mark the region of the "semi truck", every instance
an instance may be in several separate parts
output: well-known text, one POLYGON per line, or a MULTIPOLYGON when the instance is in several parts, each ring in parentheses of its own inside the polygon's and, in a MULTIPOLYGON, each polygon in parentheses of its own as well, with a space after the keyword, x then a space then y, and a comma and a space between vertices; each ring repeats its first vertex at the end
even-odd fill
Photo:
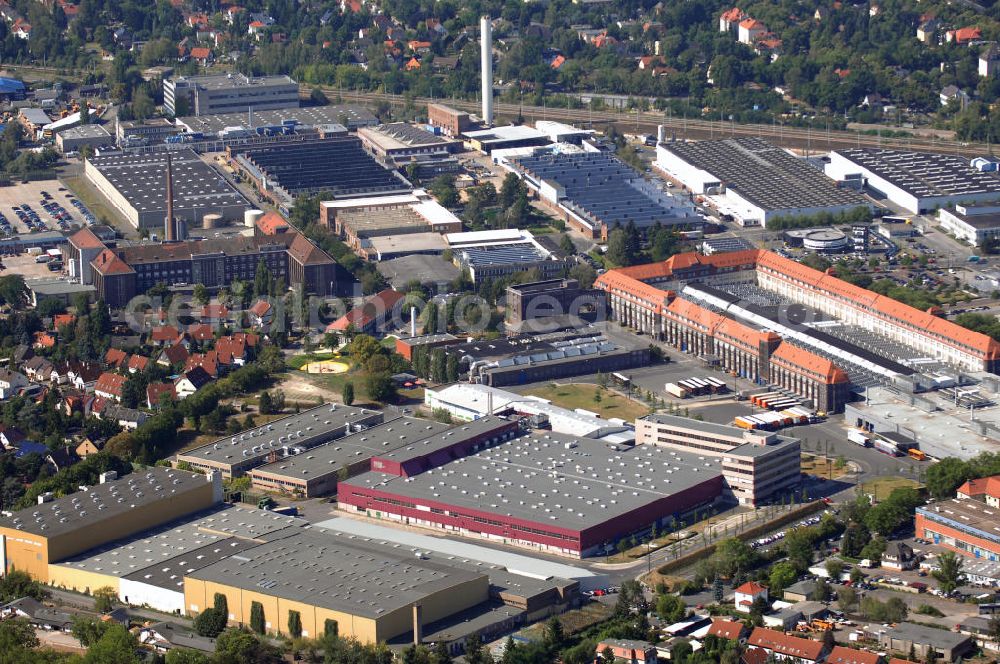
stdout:
POLYGON ((677 398, 681 398, 682 399, 688 397, 688 391, 682 387, 674 383, 666 383, 665 387, 665 391, 669 394, 677 398))
POLYGON ((848 440, 861 446, 865 447, 869 446, 870 440, 868 436, 865 432, 858 430, 850 430, 848 433, 848 440))
POLYGON ((873 442, 873 447, 880 452, 895 457, 901 456, 898 446, 894 443, 879 439, 875 439, 873 442))

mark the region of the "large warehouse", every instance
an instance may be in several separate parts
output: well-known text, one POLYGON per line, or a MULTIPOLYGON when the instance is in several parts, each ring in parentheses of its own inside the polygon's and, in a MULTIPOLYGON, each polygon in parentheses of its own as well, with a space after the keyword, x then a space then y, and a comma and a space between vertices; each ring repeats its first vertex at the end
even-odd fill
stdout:
POLYGON ((688 352, 718 359, 723 368, 762 383, 774 383, 812 400, 818 409, 840 411, 847 394, 848 373, 855 384, 872 384, 915 373, 904 361, 931 358, 943 365, 969 371, 1000 372, 1000 342, 927 312, 920 311, 768 251, 746 250, 703 256, 692 253, 676 255, 664 262, 606 271, 595 284, 608 292, 612 315, 623 324, 671 343, 688 352), (789 303, 800 305, 799 315, 783 305, 789 303), (811 314, 824 325, 806 325, 811 314))
POLYGON ((480 444, 437 443, 394 451, 391 459, 373 458, 372 471, 341 483, 338 493, 338 508, 348 512, 563 555, 580 557, 601 554, 622 538, 714 502, 724 492, 720 465, 691 453, 645 445, 630 447, 557 433, 532 432, 524 435, 499 418, 487 416, 452 431, 460 437, 464 428, 480 430, 480 444))
POLYGON ((823 212, 838 213, 869 205, 858 193, 839 188, 819 171, 790 153, 759 138, 749 137, 710 141, 658 143, 655 166, 696 194, 719 196, 727 209, 745 226, 766 226, 768 221, 785 216, 812 215, 823 212))
MULTIPOLYGON (((118 154, 93 157, 85 161, 84 174, 88 181, 98 189, 110 205, 123 215, 136 229, 151 229, 162 232, 166 215, 166 152, 156 152, 141 154, 118 154)), ((218 214, 225 220, 242 222, 244 212, 251 206, 233 187, 190 149, 171 151, 174 207, 174 217, 185 222, 192 227, 200 227, 206 214, 218 214)))
POLYGON ((609 231, 618 225, 633 223, 641 230, 659 224, 681 230, 700 229, 704 223, 687 201, 675 198, 646 181, 641 174, 612 156, 604 153, 579 152, 554 154, 548 153, 510 159, 509 166, 532 190, 537 191, 541 201, 558 214, 570 225, 586 235, 596 239, 606 239, 609 231))
POLYGON ((336 198, 353 198, 366 196, 410 193, 413 189, 405 179, 377 163, 363 148, 358 137, 335 136, 327 138, 311 138, 300 141, 268 145, 233 151, 233 161, 256 185, 263 195, 273 197, 278 204, 290 204, 296 196, 317 193, 331 193, 336 198))
POLYGON ((164 109, 167 115, 174 116, 194 115, 199 116, 223 113, 240 112, 255 108, 260 110, 293 107, 299 107, 298 83, 286 75, 253 77, 230 73, 199 76, 166 78, 163 82, 164 109))
POLYGON ((186 133, 200 134, 205 137, 216 137, 227 130, 239 132, 255 132, 261 128, 276 127, 293 127, 299 132, 337 125, 341 125, 349 129, 377 125, 379 119, 363 106, 353 105, 330 105, 326 106, 297 107, 263 110, 256 107, 241 112, 221 113, 209 115, 178 117, 175 124, 186 133))
POLYGON ((298 454, 322 444, 347 436, 356 431, 382 423, 384 419, 383 412, 362 408, 325 404, 297 414, 291 415, 236 435, 221 438, 215 442, 188 450, 178 455, 177 461, 190 464, 193 468, 204 471, 218 471, 225 477, 240 477, 256 467, 298 454))
POLYGON ((836 180, 862 184, 882 194, 892 202, 914 214, 929 212, 936 208, 996 200, 1000 199, 1000 176, 995 172, 982 171, 972 166, 968 160, 962 157, 939 154, 872 148, 841 149, 830 153, 830 161, 826 168, 827 175, 836 180))
POLYGON ((487 641, 528 622, 578 605, 579 582, 565 578, 538 578, 505 567, 421 551, 404 543, 386 547, 385 542, 326 527, 317 529, 304 520, 257 509, 223 504, 220 474, 206 475, 152 467, 118 479, 107 473, 100 484, 20 510, 0 519, 0 553, 6 570, 17 569, 53 586, 88 594, 99 588, 111 588, 123 604, 194 617, 213 605, 217 593, 226 596, 230 624, 250 626, 253 614, 261 611, 268 634, 289 635, 292 616, 297 616, 303 638, 332 632, 367 643, 443 642, 457 655, 466 637, 477 632, 487 641))

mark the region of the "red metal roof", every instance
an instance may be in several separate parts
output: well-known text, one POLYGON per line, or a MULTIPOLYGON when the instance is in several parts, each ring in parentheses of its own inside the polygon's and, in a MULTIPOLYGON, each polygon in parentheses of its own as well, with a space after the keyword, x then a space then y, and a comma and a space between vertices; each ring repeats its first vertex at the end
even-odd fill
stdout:
POLYGON ((823 651, 823 646, 821 642, 791 636, 775 630, 759 627, 753 630, 748 640, 748 644, 770 650, 775 653, 808 661, 818 661, 823 651))
POLYGON ((880 659, 877 654, 865 651, 852 649, 837 645, 832 648, 826 659, 827 664, 879 664, 880 659))

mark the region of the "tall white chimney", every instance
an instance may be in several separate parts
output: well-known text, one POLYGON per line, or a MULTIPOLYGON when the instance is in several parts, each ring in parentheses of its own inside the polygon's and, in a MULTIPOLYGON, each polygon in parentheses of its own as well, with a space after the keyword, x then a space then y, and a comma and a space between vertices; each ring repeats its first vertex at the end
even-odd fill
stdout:
POLYGON ((482 16, 480 21, 481 39, 481 72, 482 120, 488 126, 493 126, 493 81, 492 58, 492 34, 491 21, 488 16, 482 16))
POLYGON ((417 321, 416 306, 411 307, 411 328, 410 332, 412 337, 417 337, 416 331, 417 321))

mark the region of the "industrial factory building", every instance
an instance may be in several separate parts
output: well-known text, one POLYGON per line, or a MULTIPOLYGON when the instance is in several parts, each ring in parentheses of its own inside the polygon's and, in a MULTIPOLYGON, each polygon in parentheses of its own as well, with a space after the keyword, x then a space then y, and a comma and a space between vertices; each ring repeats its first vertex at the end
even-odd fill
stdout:
POLYGON ((860 187, 866 186, 882 195, 895 204, 914 214, 919 214, 954 205, 981 203, 1000 199, 1000 176, 994 171, 981 170, 962 157, 948 155, 873 148, 839 149, 830 153, 830 161, 825 168, 827 175, 837 180, 860 187))
POLYGON ((785 150, 756 137, 689 142, 662 142, 658 144, 655 166, 669 177, 679 182, 694 194, 719 196, 728 212, 732 213, 745 226, 766 226, 767 222, 781 217, 845 212, 869 204, 856 192, 838 187, 820 171, 785 150))
POLYGON ((240 477, 256 467, 304 452, 324 443, 342 438, 360 430, 383 422, 383 412, 362 408, 325 404, 216 441, 178 454, 178 462, 186 462, 194 468, 205 471, 217 470, 225 477, 240 477))
POLYGON ((600 276, 596 284, 608 293, 611 313, 623 324, 719 364, 726 370, 764 384, 773 383, 812 400, 817 409, 836 412, 843 408, 849 381, 859 384, 879 384, 916 373, 899 355, 905 353, 969 371, 1000 371, 1000 342, 933 315, 848 283, 768 251, 746 250, 703 256, 691 253, 677 255, 661 263, 612 270, 600 276), (776 309, 789 302, 799 304, 825 321, 822 325, 809 325, 795 316, 779 316, 776 309))
POLYGON ((231 73, 212 75, 168 78, 163 81, 164 110, 167 115, 174 116, 192 115, 197 116, 246 111, 251 108, 262 110, 293 107, 299 106, 298 83, 286 75, 254 77, 231 73))
MULTIPOLYGON (((116 210, 135 228, 162 232, 167 212, 165 190, 168 152, 155 152, 140 154, 121 154, 98 156, 85 161, 84 176, 102 195, 110 206, 116 210)), ((234 188, 191 150, 181 149, 169 153, 172 162, 174 217, 192 227, 200 227, 206 214, 217 214, 224 220, 242 222, 245 211, 251 206, 234 188)))
POLYGON ((338 493, 339 509, 379 519, 563 555, 578 557, 602 554, 621 539, 715 502, 723 492, 723 477, 718 463, 691 453, 647 445, 624 446, 593 439, 539 431, 525 434, 511 422, 488 416, 451 430, 424 445, 410 446, 372 460, 372 471, 341 483, 338 493))
POLYGON ((257 489, 309 498, 335 493, 338 480, 347 478, 369 469, 371 458, 443 432, 450 427, 437 422, 409 417, 398 417, 369 427, 364 427, 352 434, 306 450, 300 453, 287 455, 281 454, 279 459, 248 471, 253 487, 257 489))
POLYGON ((701 229, 703 222, 689 202, 674 197, 646 181, 641 174, 612 156, 604 153, 579 152, 554 154, 546 153, 509 159, 509 168, 519 175, 532 190, 537 192, 541 201, 574 228, 590 238, 606 240, 609 231, 618 225, 633 223, 641 230, 657 224, 682 230, 701 229))

